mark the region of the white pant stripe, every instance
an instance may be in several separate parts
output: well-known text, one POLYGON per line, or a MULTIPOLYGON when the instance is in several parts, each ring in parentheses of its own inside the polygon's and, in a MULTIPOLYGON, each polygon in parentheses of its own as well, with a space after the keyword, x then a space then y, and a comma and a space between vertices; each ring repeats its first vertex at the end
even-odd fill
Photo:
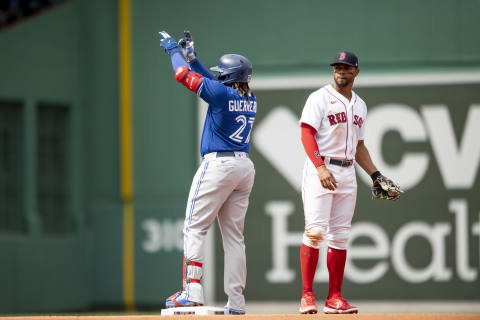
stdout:
MULTIPOLYGON (((205 174, 208 167, 209 162, 207 161, 206 160, 205 165, 200 178, 197 185, 194 197, 193 197, 189 214, 188 223, 186 227, 186 232, 188 232, 191 222, 195 205, 196 198, 198 194, 199 190, 205 174)), ((187 295, 186 299, 188 300, 189 294, 189 283, 187 283, 185 289, 187 295)), ((185 246, 185 256, 187 256, 187 251, 185 246)), ((186 268, 186 272, 188 272, 188 268, 186 268)), ((187 276, 187 275, 188 274, 184 275, 187 276)))

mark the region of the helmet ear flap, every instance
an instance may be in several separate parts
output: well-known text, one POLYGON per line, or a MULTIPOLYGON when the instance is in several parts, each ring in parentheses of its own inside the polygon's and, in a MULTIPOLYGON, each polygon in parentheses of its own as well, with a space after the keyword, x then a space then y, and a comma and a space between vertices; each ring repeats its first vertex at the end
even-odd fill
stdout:
POLYGON ((223 83, 227 80, 228 76, 228 74, 217 73, 219 74, 215 75, 214 80, 218 81, 222 83, 223 83))

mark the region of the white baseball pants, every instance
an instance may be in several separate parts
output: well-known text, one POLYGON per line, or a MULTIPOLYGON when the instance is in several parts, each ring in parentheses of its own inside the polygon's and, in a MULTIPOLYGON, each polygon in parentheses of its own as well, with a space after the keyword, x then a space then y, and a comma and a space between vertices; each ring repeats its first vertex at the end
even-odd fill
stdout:
MULTIPOLYGON (((345 167, 329 164, 327 159, 324 160, 327 168, 335 178, 337 182, 337 188, 333 191, 323 188, 319 180, 317 171, 311 161, 307 158, 304 166, 302 186, 302 197, 304 206, 305 224, 305 231, 315 228, 321 231, 329 246, 333 248, 342 250, 346 250, 351 227, 351 223, 355 208, 357 193, 357 185, 354 166, 345 167)), ((304 232, 303 236, 302 243, 313 248, 318 248, 320 244, 312 244, 304 232)))
POLYGON ((189 194, 184 227, 184 254, 187 260, 203 263, 205 258, 205 238, 208 230, 217 217, 222 236, 224 252, 224 290, 228 297, 228 307, 237 310, 245 310, 245 301, 243 293, 246 282, 246 258, 243 232, 245 219, 249 201, 249 196, 253 186, 255 173, 253 162, 242 153, 234 157, 224 157, 216 158, 216 153, 206 154, 194 177, 189 194))

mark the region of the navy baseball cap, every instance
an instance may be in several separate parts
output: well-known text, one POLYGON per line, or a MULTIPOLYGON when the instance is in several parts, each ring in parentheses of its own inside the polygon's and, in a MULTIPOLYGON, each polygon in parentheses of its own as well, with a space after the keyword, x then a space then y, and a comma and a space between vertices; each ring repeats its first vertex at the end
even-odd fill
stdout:
POLYGON ((332 66, 336 64, 345 64, 353 66, 358 68, 358 59, 356 55, 352 52, 346 51, 340 51, 335 55, 334 62, 329 65, 332 66))

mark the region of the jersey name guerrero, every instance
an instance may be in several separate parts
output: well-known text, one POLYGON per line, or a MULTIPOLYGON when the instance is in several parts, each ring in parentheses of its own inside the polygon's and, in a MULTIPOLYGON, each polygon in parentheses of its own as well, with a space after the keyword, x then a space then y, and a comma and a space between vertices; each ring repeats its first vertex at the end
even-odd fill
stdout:
POLYGON ((364 139, 365 125, 364 126, 367 113, 367 108, 365 103, 356 93, 352 91, 352 97, 350 101, 334 89, 332 85, 327 85, 312 93, 307 100, 301 116, 300 123, 305 123, 311 126, 317 130, 315 138, 321 155, 334 158, 354 160, 358 141, 364 139))
POLYGON ((229 100, 228 103, 229 108, 228 106, 230 112, 252 112, 256 113, 257 109, 257 103, 254 99, 249 102, 246 100, 229 100))

